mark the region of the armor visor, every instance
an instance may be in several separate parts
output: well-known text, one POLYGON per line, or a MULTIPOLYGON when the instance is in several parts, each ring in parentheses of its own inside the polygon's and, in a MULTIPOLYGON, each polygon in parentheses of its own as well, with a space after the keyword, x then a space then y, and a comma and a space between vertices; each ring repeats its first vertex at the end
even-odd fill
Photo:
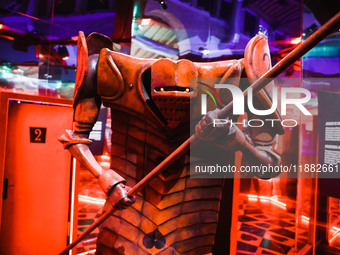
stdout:
POLYGON ((184 123, 189 121, 190 109, 190 93, 191 95, 190 82, 190 78, 197 78, 198 74, 196 67, 190 60, 181 60, 177 62, 169 59, 162 59, 155 62, 151 67, 151 97, 157 107, 166 121, 168 127, 175 128, 184 123))

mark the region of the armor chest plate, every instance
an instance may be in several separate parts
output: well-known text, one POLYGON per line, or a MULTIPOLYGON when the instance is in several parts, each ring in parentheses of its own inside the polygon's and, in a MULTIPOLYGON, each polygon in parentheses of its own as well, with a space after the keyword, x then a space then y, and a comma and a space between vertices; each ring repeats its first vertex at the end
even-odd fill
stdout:
MULTIPOLYGON (((112 216, 104 223, 103 227, 108 226, 117 234, 116 248, 123 246, 126 254, 184 254, 188 252, 192 254, 202 254, 210 252, 213 242, 217 225, 219 205, 222 187, 222 179, 198 179, 190 178, 188 156, 184 156, 152 181, 142 192, 138 194, 136 203, 131 207, 112 216)), ((112 132, 111 167, 125 178, 129 186, 133 186, 170 153, 186 138, 188 134, 166 135, 154 126, 149 124, 144 118, 137 118, 120 111, 113 111, 112 116, 112 132)))

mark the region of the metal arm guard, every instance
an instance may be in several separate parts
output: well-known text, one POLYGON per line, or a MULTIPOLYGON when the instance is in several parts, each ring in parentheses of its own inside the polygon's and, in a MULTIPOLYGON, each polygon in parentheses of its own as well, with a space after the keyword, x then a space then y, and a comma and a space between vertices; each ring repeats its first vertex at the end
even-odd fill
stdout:
MULTIPOLYGON (((115 187, 117 184, 122 183, 126 184, 126 180, 114 171, 115 170, 110 169, 106 171, 105 171, 99 176, 98 181, 98 182, 100 186, 107 195, 109 196, 111 192, 115 187)), ((115 201, 117 202, 122 198, 119 196, 118 195, 119 200, 115 201)), ((112 202, 111 200, 110 198, 110 202, 112 202)))
POLYGON ((92 141, 88 139, 79 137, 71 130, 66 130, 65 132, 58 140, 63 144, 64 148, 65 149, 69 149, 69 147, 75 144, 84 144, 91 145, 92 141))
MULTIPOLYGON (((126 183, 125 179, 118 174, 112 169, 106 171, 102 170, 98 163, 94 159, 94 158, 85 152, 90 149, 86 146, 91 144, 91 141, 89 139, 80 137, 77 134, 70 130, 66 130, 66 131, 58 140, 63 144, 64 148, 69 150, 74 157, 87 168, 89 169, 94 176, 98 178, 98 182, 103 191, 109 196, 111 192, 114 188, 116 186, 120 183, 126 183), (86 145, 85 148, 79 145, 86 145), (98 168, 100 169, 98 172, 98 168)), ((117 199, 116 203, 122 198, 119 196, 115 196, 109 200, 117 199)))

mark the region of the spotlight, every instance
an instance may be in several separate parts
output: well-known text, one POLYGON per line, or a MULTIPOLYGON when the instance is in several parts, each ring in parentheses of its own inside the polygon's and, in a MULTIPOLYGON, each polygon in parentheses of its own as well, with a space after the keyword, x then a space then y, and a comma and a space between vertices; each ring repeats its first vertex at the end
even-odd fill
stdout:
POLYGON ((154 0, 156 1, 160 4, 163 10, 166 10, 167 9, 167 5, 165 1, 163 0, 154 0))
POLYGON ((291 44, 300 44, 302 41, 302 37, 294 37, 296 38, 292 38, 290 41, 291 44))

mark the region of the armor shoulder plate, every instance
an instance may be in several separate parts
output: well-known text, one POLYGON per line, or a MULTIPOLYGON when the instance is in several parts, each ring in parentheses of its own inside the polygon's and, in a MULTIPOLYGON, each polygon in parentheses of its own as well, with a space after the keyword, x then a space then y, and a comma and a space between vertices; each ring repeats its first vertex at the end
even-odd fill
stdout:
MULTIPOLYGON (((253 83, 269 70, 271 67, 271 60, 269 48, 267 39, 265 35, 261 34, 254 37, 247 45, 245 51, 244 60, 244 64, 247 77, 251 84, 253 83)), ((274 87, 273 81, 272 84, 268 84, 267 87, 256 93, 256 97, 265 108, 266 109, 270 108, 272 104, 271 98, 269 96, 269 92, 268 87, 274 87)), ((284 133, 284 129, 280 121, 276 121, 274 126, 277 133, 282 134, 284 133)), ((277 110, 269 117, 281 120, 281 116, 278 110, 277 110)))
POLYGON ((81 30, 78 35, 77 54, 77 65, 76 72, 75 87, 74 94, 73 105, 76 105, 76 103, 80 94, 86 79, 88 72, 88 50, 86 41, 84 33, 81 30))
POLYGON ((245 69, 247 76, 251 83, 255 82, 259 78, 268 71, 271 67, 271 60, 269 48, 267 39, 265 35, 261 34, 252 38, 247 45, 245 50, 244 61, 245 69))
POLYGON ((112 42, 110 38, 105 36, 98 33, 91 33, 86 39, 84 34, 81 30, 78 35, 77 60, 76 78, 73 104, 75 105, 79 99, 84 89, 84 88, 88 74, 92 71, 96 71, 91 69, 91 65, 89 68, 89 56, 100 53, 101 49, 105 48, 112 49, 112 42))
POLYGON ((111 39, 108 37, 99 33, 91 33, 87 38, 86 43, 87 41, 88 53, 89 55, 94 54, 99 54, 101 50, 101 49, 106 48, 113 50, 113 47, 111 39))
POLYGON ((97 87, 97 91, 98 95, 100 95, 102 99, 107 100, 116 100, 120 98, 123 94, 125 90, 124 81, 122 75, 115 62, 114 57, 108 49, 105 48, 101 50, 99 57, 97 69, 98 71, 97 82, 98 86, 97 87))

